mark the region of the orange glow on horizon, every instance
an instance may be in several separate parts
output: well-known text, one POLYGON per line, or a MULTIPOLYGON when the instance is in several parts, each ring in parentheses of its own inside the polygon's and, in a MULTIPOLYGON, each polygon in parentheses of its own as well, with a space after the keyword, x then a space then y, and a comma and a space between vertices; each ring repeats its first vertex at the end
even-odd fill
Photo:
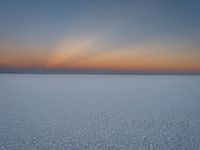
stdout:
POLYGON ((167 56, 169 57, 163 56, 147 56, 139 54, 135 54, 131 52, 127 53, 121 51, 119 52, 110 53, 104 54, 100 54, 93 57, 82 60, 78 60, 75 62, 71 62, 67 61, 60 64, 56 66, 53 67, 57 68, 61 68, 65 69, 69 68, 90 69, 103 69, 112 70, 131 71, 137 70, 152 71, 199 71, 200 69, 200 65, 198 59, 199 58, 193 58, 193 57, 189 60, 184 58, 187 56, 167 56))
POLYGON ((51 69, 78 69, 85 70, 83 69, 99 70, 133 71, 141 70, 142 71, 177 71, 196 72, 200 72, 200 63, 199 54, 195 55, 188 52, 178 52, 168 51, 166 46, 163 51, 161 45, 148 47, 148 45, 143 46, 134 46, 115 48, 114 50, 106 49, 96 46, 96 43, 98 43, 98 38, 85 38, 84 40, 82 39, 69 40, 65 41, 57 46, 51 51, 47 53, 47 52, 41 49, 33 50, 24 50, 17 52, 17 50, 11 50, 15 48, 13 46, 9 49, 1 49, 0 58, 0 67, 28 68, 51 69))

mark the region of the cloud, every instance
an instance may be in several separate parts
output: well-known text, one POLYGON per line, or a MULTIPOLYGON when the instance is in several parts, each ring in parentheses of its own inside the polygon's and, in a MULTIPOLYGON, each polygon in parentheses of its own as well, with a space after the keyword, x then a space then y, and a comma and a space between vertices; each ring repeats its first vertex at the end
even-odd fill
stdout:
POLYGON ((80 57, 92 49, 93 45, 97 42, 97 37, 79 37, 75 38, 68 38, 56 46, 56 47, 49 59, 48 59, 46 67, 48 68, 55 67, 56 67, 64 63, 66 64, 71 62, 72 61, 73 61, 80 57))

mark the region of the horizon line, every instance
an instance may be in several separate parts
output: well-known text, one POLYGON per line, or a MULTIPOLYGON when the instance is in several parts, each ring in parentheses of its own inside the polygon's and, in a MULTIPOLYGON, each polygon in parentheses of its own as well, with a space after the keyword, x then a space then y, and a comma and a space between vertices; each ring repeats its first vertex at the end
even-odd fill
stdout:
POLYGON ((74 68, 67 69, 55 68, 48 69, 42 68, 16 68, 0 67, 0 74, 98 74, 119 75, 200 75, 200 71, 198 70, 158 70, 147 70, 143 69, 139 70, 135 69, 136 70, 128 70, 104 69, 92 69, 74 68))

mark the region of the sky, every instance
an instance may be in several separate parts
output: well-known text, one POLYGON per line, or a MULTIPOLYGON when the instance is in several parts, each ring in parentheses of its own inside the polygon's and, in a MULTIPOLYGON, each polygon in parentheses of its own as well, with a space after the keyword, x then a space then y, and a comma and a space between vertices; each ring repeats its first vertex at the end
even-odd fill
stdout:
POLYGON ((45 72, 54 73, 115 73, 188 73, 200 74, 200 0, 33 0, 0 0, 0 73, 16 73, 20 72, 29 73, 45 72))

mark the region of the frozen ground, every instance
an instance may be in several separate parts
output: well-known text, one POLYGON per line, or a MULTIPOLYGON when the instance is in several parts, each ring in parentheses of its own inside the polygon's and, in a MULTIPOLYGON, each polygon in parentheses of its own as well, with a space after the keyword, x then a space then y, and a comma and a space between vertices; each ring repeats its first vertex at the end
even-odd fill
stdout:
POLYGON ((118 150, 122 149, 133 150, 198 150, 200 149, 200 76, 123 76, 101 75, 0 75, 0 150, 59 150, 118 150))

